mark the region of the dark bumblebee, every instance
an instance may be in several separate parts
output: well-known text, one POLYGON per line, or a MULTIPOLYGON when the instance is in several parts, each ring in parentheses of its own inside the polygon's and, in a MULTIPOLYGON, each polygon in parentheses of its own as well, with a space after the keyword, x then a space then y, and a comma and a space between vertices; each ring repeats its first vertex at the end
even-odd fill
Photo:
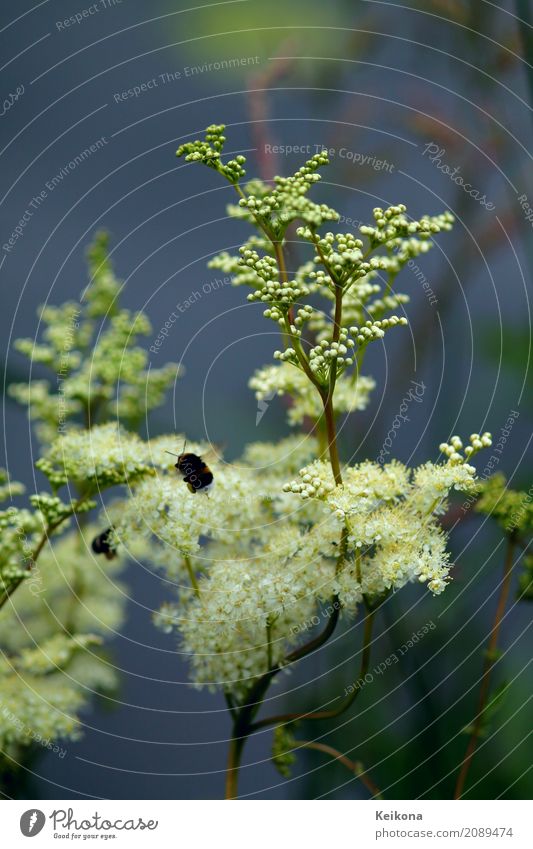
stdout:
POLYGON ((110 560, 114 559, 117 555, 116 545, 112 541, 113 527, 110 527, 94 538, 91 544, 92 551, 96 554, 104 554, 107 559, 110 560))
POLYGON ((212 472, 202 458, 190 452, 186 452, 179 455, 172 455, 177 457, 177 461, 174 466, 181 474, 190 491, 194 493, 201 491, 207 491, 212 484, 214 479, 212 472))

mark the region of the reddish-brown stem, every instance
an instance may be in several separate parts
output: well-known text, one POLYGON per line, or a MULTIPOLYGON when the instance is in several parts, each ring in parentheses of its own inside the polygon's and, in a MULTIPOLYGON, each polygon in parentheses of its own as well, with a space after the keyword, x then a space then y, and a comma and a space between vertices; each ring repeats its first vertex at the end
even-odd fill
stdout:
POLYGON ((297 42, 291 37, 280 44, 279 53, 256 74, 251 75, 248 84, 248 104, 251 115, 250 130, 254 140, 260 175, 263 180, 271 180, 278 171, 276 155, 272 153, 273 144, 270 145, 270 152, 267 157, 266 152, 272 139, 268 133, 269 119, 270 121, 268 96, 272 88, 283 79, 296 62, 292 57, 296 49, 297 42))
POLYGON ((497 650, 499 633, 508 598, 512 574, 514 554, 516 543, 515 535, 511 534, 508 541, 503 574, 497 606, 485 656, 478 701, 478 709, 472 727, 472 731, 457 779, 454 795, 454 799, 460 799, 463 794, 466 781, 472 760, 476 749, 482 726, 483 717, 490 691, 490 683, 492 670, 497 660, 497 650))
POLYGON ((316 750, 329 755, 340 762, 356 775, 371 794, 373 798, 382 799, 382 794, 379 788, 367 774, 362 763, 353 761, 339 751, 327 744, 313 741, 302 741, 298 740, 299 747, 316 750))
POLYGON ((347 710, 354 702, 362 688, 360 684, 364 680, 369 668, 373 625, 376 609, 369 609, 366 614, 364 627, 363 646, 359 676, 351 692, 341 702, 337 708, 312 712, 287 713, 264 718, 251 725, 250 731, 254 732, 262 728, 301 720, 322 720, 336 718, 347 710))

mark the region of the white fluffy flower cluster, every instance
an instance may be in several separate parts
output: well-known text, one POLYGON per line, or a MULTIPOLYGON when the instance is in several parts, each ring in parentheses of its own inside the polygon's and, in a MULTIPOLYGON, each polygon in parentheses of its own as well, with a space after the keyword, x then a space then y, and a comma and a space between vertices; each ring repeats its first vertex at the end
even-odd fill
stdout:
POLYGON ((187 443, 186 451, 199 455, 208 463, 214 475, 215 483, 209 494, 203 492, 191 493, 185 484, 180 473, 174 468, 175 460, 166 453, 177 443, 183 445, 177 437, 163 436, 145 446, 156 468, 156 474, 141 481, 131 489, 130 497, 117 511, 115 526, 118 539, 135 553, 142 552, 141 539, 146 541, 145 549, 152 561, 161 566, 174 578, 186 578, 192 557, 195 570, 204 570, 210 563, 209 552, 201 545, 201 541, 216 541, 219 546, 224 545, 233 557, 263 535, 271 520, 271 504, 279 489, 279 482, 274 483, 269 475, 261 475, 249 466, 225 464, 212 447, 195 443, 187 443))
POLYGON ((382 594, 391 588, 399 588, 409 581, 427 582, 429 588, 435 595, 443 591, 448 580, 449 566, 445 537, 437 522, 437 516, 444 510, 448 494, 454 488, 469 491, 475 487, 475 469, 466 463, 426 464, 413 471, 396 461, 383 465, 367 462, 343 470, 343 486, 336 486, 329 465, 322 461, 316 461, 300 471, 299 478, 284 485, 284 491, 298 494, 304 499, 319 499, 349 531, 349 541, 355 553, 353 563, 339 573, 339 593, 341 600, 347 589, 353 592, 353 580, 357 582, 361 592, 370 597, 382 594))
POLYGON ((199 593, 186 608, 178 625, 182 635, 184 649, 191 655, 191 663, 197 683, 221 687, 238 695, 245 694, 254 678, 266 671, 274 664, 282 664, 289 648, 299 642, 308 622, 317 615, 317 596, 330 594, 335 571, 331 561, 324 558, 310 562, 301 556, 305 543, 304 535, 291 528, 289 533, 276 535, 270 547, 265 547, 261 557, 242 561, 221 562, 211 566, 209 577, 200 580, 199 593))
POLYGON ((248 446, 244 459, 230 466, 217 457, 205 446, 187 443, 187 448, 207 460, 216 480, 208 495, 190 492, 162 446, 172 446, 177 438, 162 437, 147 446, 157 469, 156 475, 143 479, 133 486, 128 500, 107 509, 105 521, 113 523, 120 548, 161 569, 174 584, 179 602, 164 605, 155 622, 166 631, 178 629, 184 650, 190 654, 195 679, 199 684, 220 685, 236 694, 245 691, 251 679, 267 670, 270 662, 281 662, 290 646, 296 644, 311 626, 305 624, 316 615, 319 602, 333 595, 339 532, 335 517, 324 516, 322 504, 301 507, 282 493, 283 474, 317 452, 316 441, 309 437, 292 437, 275 445, 264 443, 248 446))
POLYGON ((94 490, 132 481, 150 472, 150 468, 146 461, 148 456, 146 446, 135 434, 128 433, 114 423, 107 423, 88 430, 73 429, 56 439, 45 456, 38 461, 36 465, 48 478, 54 487, 69 483, 81 482, 86 489, 88 484, 94 490))
POLYGON ((301 468, 296 479, 284 485, 283 478, 317 451, 315 441, 304 436, 289 438, 274 446, 264 442, 249 446, 241 461, 229 465, 200 444, 186 447, 208 460, 216 481, 208 496, 188 491, 163 446, 172 446, 177 438, 162 437, 146 446, 158 473, 135 484, 130 498, 111 515, 118 539, 139 556, 160 567, 176 586, 176 603, 165 604, 155 620, 166 631, 176 631, 190 660, 196 684, 220 687, 237 696, 245 695, 252 682, 274 665, 282 664, 292 646, 309 639, 309 630, 322 620, 321 608, 337 598, 345 613, 354 613, 363 598, 372 603, 409 582, 424 582, 435 595, 443 591, 449 579, 450 566, 445 535, 437 520, 453 487, 468 490, 474 486, 475 469, 465 462, 427 463, 413 471, 397 461, 382 465, 368 461, 343 469, 343 484, 336 487, 329 464, 317 459, 301 468), (346 552, 341 547, 342 531, 348 531, 346 552))

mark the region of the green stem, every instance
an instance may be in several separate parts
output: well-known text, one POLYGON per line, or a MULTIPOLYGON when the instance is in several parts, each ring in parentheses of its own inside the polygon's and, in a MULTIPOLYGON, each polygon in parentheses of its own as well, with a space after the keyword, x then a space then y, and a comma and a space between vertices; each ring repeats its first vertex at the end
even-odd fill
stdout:
POLYGON ((329 453, 327 434, 324 417, 320 416, 320 418, 316 421, 315 426, 318 442, 319 451, 319 455, 320 459, 329 453))
POLYGON ((200 592, 198 583, 189 555, 183 555, 189 578, 191 584, 197 597, 200 597, 200 592))
MULTIPOLYGON (((288 284, 288 276, 285 259, 282 242, 283 241, 273 240, 272 243, 277 261, 281 279, 284 284, 288 284)), ((290 325, 294 324, 294 315, 292 305, 288 311, 287 318, 290 325)))
POLYGON ((290 322, 286 319, 285 326, 286 332, 294 349, 300 364, 304 372, 310 381, 323 397, 324 387, 318 380, 311 369, 307 358, 302 348, 299 338, 292 332, 290 322))
MULTIPOLYGON (((330 362, 330 372, 329 383, 327 394, 322 391, 321 395, 323 403, 325 416, 331 465, 336 485, 342 485, 342 478, 338 450, 334 407, 333 402, 337 373, 337 358, 333 357, 330 362)), ((333 342, 338 342, 341 330, 342 316, 342 302, 343 292, 342 287, 339 283, 335 283, 335 313, 334 317, 333 342)))
POLYGON ((342 478, 338 450, 336 428, 334 412, 331 394, 328 391, 328 397, 324 401, 324 410, 326 425, 330 461, 334 478, 336 485, 342 485, 342 478))
POLYGON ((229 746, 227 767, 226 774, 226 788, 225 797, 228 801, 237 799, 238 785, 238 777, 240 764, 243 750, 247 737, 245 736, 233 736, 229 746))

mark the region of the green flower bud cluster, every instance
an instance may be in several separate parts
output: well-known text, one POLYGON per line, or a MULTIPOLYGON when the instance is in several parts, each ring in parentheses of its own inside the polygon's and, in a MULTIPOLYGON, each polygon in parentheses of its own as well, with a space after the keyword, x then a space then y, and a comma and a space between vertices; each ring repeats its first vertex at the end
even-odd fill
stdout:
POLYGON ((335 490, 335 484, 329 464, 324 461, 315 461, 315 462, 301 469, 299 473, 300 480, 294 480, 283 485, 283 491, 289 493, 299 494, 302 499, 314 498, 319 499, 324 499, 335 490))
POLYGON ((333 341, 325 339, 319 344, 310 349, 309 354, 309 364, 312 370, 322 382, 326 382, 329 378, 330 369, 335 365, 337 374, 341 374, 346 368, 353 364, 355 357, 354 353, 355 341, 349 336, 347 328, 341 328, 338 341, 333 341))
MULTIPOLYGON (((123 283, 115 277, 109 251, 110 241, 109 233, 100 230, 95 236, 87 251, 87 256, 90 282, 83 292, 82 300, 85 307, 85 314, 88 319, 103 318, 110 318, 118 311, 119 305, 118 299, 123 283)), ((82 349, 89 345, 93 334, 93 326, 91 322, 81 320, 80 325, 80 335, 79 344, 82 349)))
POLYGON ((260 277, 259 278, 254 269, 242 264, 240 256, 232 255, 224 251, 219 254, 208 263, 209 268, 219 269, 226 274, 232 274, 232 286, 249 286, 255 289, 263 284, 260 277))
MULTIPOLYGON (((271 186, 259 179, 252 179, 243 185, 243 192, 246 197, 253 197, 260 201, 271 193, 271 186)), ((251 212, 245 205, 238 204, 227 204, 226 209, 228 216, 248 223, 256 226, 257 222, 256 214, 251 212)))
POLYGON ((448 457, 451 463, 462 463, 470 459, 481 450, 492 445, 492 436, 488 431, 481 435, 476 433, 470 435, 469 440, 470 444, 465 447, 463 454, 461 452, 463 448, 463 443, 459 436, 452 436, 448 444, 444 442, 439 445, 439 449, 444 455, 448 457))
POLYGON ((407 318, 394 315, 388 318, 372 321, 368 320, 364 325, 360 327, 354 326, 349 328, 350 333, 354 335, 360 347, 365 346, 370 342, 385 337, 385 331, 393 327, 400 326, 406 326, 408 323, 407 318))
POLYGON ((274 180, 279 194, 298 194, 302 195, 306 194, 313 184, 317 182, 321 179, 321 175, 317 172, 320 167, 329 164, 329 159, 326 151, 324 150, 313 156, 302 165, 295 174, 289 177, 276 176, 274 180))
POLYGON ((268 194, 260 198, 253 195, 243 198, 239 202, 239 206, 244 209, 248 210, 254 218, 269 219, 275 211, 279 210, 281 203, 279 196, 275 196, 273 192, 269 192, 268 194))
POLYGON ((250 210, 256 215, 267 218, 271 216, 273 212, 281 210, 305 196, 313 184, 318 182, 321 178, 317 171, 321 165, 327 165, 329 161, 325 152, 317 154, 307 161, 294 175, 287 177, 275 176, 275 188, 267 193, 261 191, 264 184, 258 185, 259 190, 240 200, 240 206, 250 210))
POLYGON ((433 243, 425 237, 419 238, 411 237, 406 239, 400 238, 387 243, 387 247, 390 252, 388 257, 389 261, 389 265, 387 270, 394 274, 398 273, 409 260, 427 252, 432 249, 433 243))
POLYGON ((286 195, 284 198, 284 205, 279 217, 280 221, 280 233, 284 232, 289 224, 294 221, 299 220, 306 222, 313 230, 321 226, 327 222, 338 221, 339 217, 339 213, 324 203, 318 204, 299 194, 294 195, 286 195))
POLYGON ((205 130, 205 141, 198 140, 181 144, 176 153, 177 157, 185 156, 185 160, 189 162, 200 162, 219 172, 232 184, 236 184, 246 173, 243 166, 247 159, 242 154, 225 163, 220 159, 226 139, 224 135, 225 125, 216 125, 212 124, 205 130))
MULTIPOLYGON (((310 292, 305 284, 296 282, 296 278, 291 282, 280 281, 276 260, 271 256, 267 254, 261 257, 256 251, 249 248, 241 249, 242 256, 240 262, 242 266, 253 270, 256 279, 260 281, 260 287, 246 297, 250 301, 257 301, 273 305, 264 312, 265 316, 277 322, 283 327, 285 323, 285 317, 293 304, 310 292)), ((301 320, 305 313, 302 312, 301 320)))
POLYGON ((256 250, 246 247, 240 249, 241 256, 240 265, 244 267, 253 269, 260 279, 267 282, 278 276, 278 270, 275 258, 267 254, 261 257, 256 250))
POLYGON ((239 204, 242 209, 247 210, 255 221, 262 222, 266 229, 276 238, 282 237, 291 222, 298 219, 315 228, 322 225, 325 221, 338 220, 339 214, 325 204, 317 204, 309 200, 306 195, 310 188, 321 179, 317 171, 320 166, 329 164, 325 151, 312 157, 291 177, 275 177, 275 188, 269 192, 255 192, 240 199, 239 204))
POLYGON ((309 290, 305 286, 301 287, 294 283, 285 283, 275 280, 270 280, 263 286, 247 296, 248 301, 257 301, 272 304, 272 307, 264 312, 265 317, 271 318, 283 325, 284 321, 283 315, 286 315, 291 306, 301 298, 309 294, 309 290))
POLYGON ((60 523, 65 519, 75 514, 80 514, 88 512, 96 506, 96 502, 88 499, 78 502, 72 501, 69 503, 62 502, 60 498, 47 493, 38 493, 30 496, 30 502, 35 509, 41 514, 44 525, 49 527, 60 523))
POLYGON ((44 344, 38 344, 35 340, 26 338, 15 340, 14 348, 34 362, 42 364, 58 372, 65 378, 75 368, 79 366, 82 358, 80 352, 76 349, 80 342, 82 335, 78 318, 80 314, 79 304, 67 302, 60 307, 47 306, 39 308, 39 317, 44 327, 43 336, 44 344))
POLYGON ((301 329, 304 324, 310 321, 315 313, 315 311, 313 307, 309 305, 304 305, 297 310, 294 320, 294 332, 299 335, 301 334, 301 329))
POLYGON ((447 211, 437 216, 424 216, 419 220, 410 221, 406 215, 406 206, 402 204, 397 204, 384 209, 377 207, 372 211, 375 222, 375 226, 366 225, 360 226, 359 231, 369 239, 372 247, 388 242, 398 237, 411 237, 415 235, 423 239, 427 239, 440 232, 449 230, 453 227, 454 218, 452 214, 447 211))
MULTIPOLYGON (((406 318, 393 315, 387 319, 368 321, 361 327, 340 328, 337 341, 326 337, 318 344, 309 349, 308 360, 310 368, 321 384, 327 384, 333 367, 337 376, 341 375, 345 370, 354 364, 356 352, 365 348, 370 342, 383 338, 387 329, 399 326, 404 326, 408 323, 406 318)), ((284 351, 276 350, 274 354, 274 359, 293 364, 298 368, 302 368, 299 357, 293 347, 287 347, 284 351)), ((296 318, 301 322, 310 318, 315 313, 310 306, 301 310, 296 318)), ((293 336, 297 337, 301 336, 300 326, 291 325, 290 329, 293 336)), ((273 317, 273 311, 269 309, 270 317, 273 317)))
POLYGON ((231 255, 226 250, 213 257, 207 264, 209 268, 219 269, 225 273, 232 275, 232 285, 237 286, 246 285, 256 289, 262 285, 262 278, 258 276, 253 267, 243 262, 243 255, 248 250, 257 252, 262 251, 264 255, 271 255, 272 245, 268 240, 260 236, 252 235, 239 249, 240 255, 231 255))
MULTIPOLYGON (((317 265, 323 264, 325 270, 320 270, 311 276, 316 278, 318 283, 325 282, 329 276, 338 285, 344 286, 348 280, 355 280, 366 276, 372 269, 372 262, 365 261, 365 256, 363 252, 363 242, 352 234, 348 233, 344 234, 340 233, 335 235, 331 232, 327 232, 324 236, 315 242, 317 251, 314 261, 317 265)), ((309 231, 305 228, 299 228, 298 235, 305 236, 309 231)))

